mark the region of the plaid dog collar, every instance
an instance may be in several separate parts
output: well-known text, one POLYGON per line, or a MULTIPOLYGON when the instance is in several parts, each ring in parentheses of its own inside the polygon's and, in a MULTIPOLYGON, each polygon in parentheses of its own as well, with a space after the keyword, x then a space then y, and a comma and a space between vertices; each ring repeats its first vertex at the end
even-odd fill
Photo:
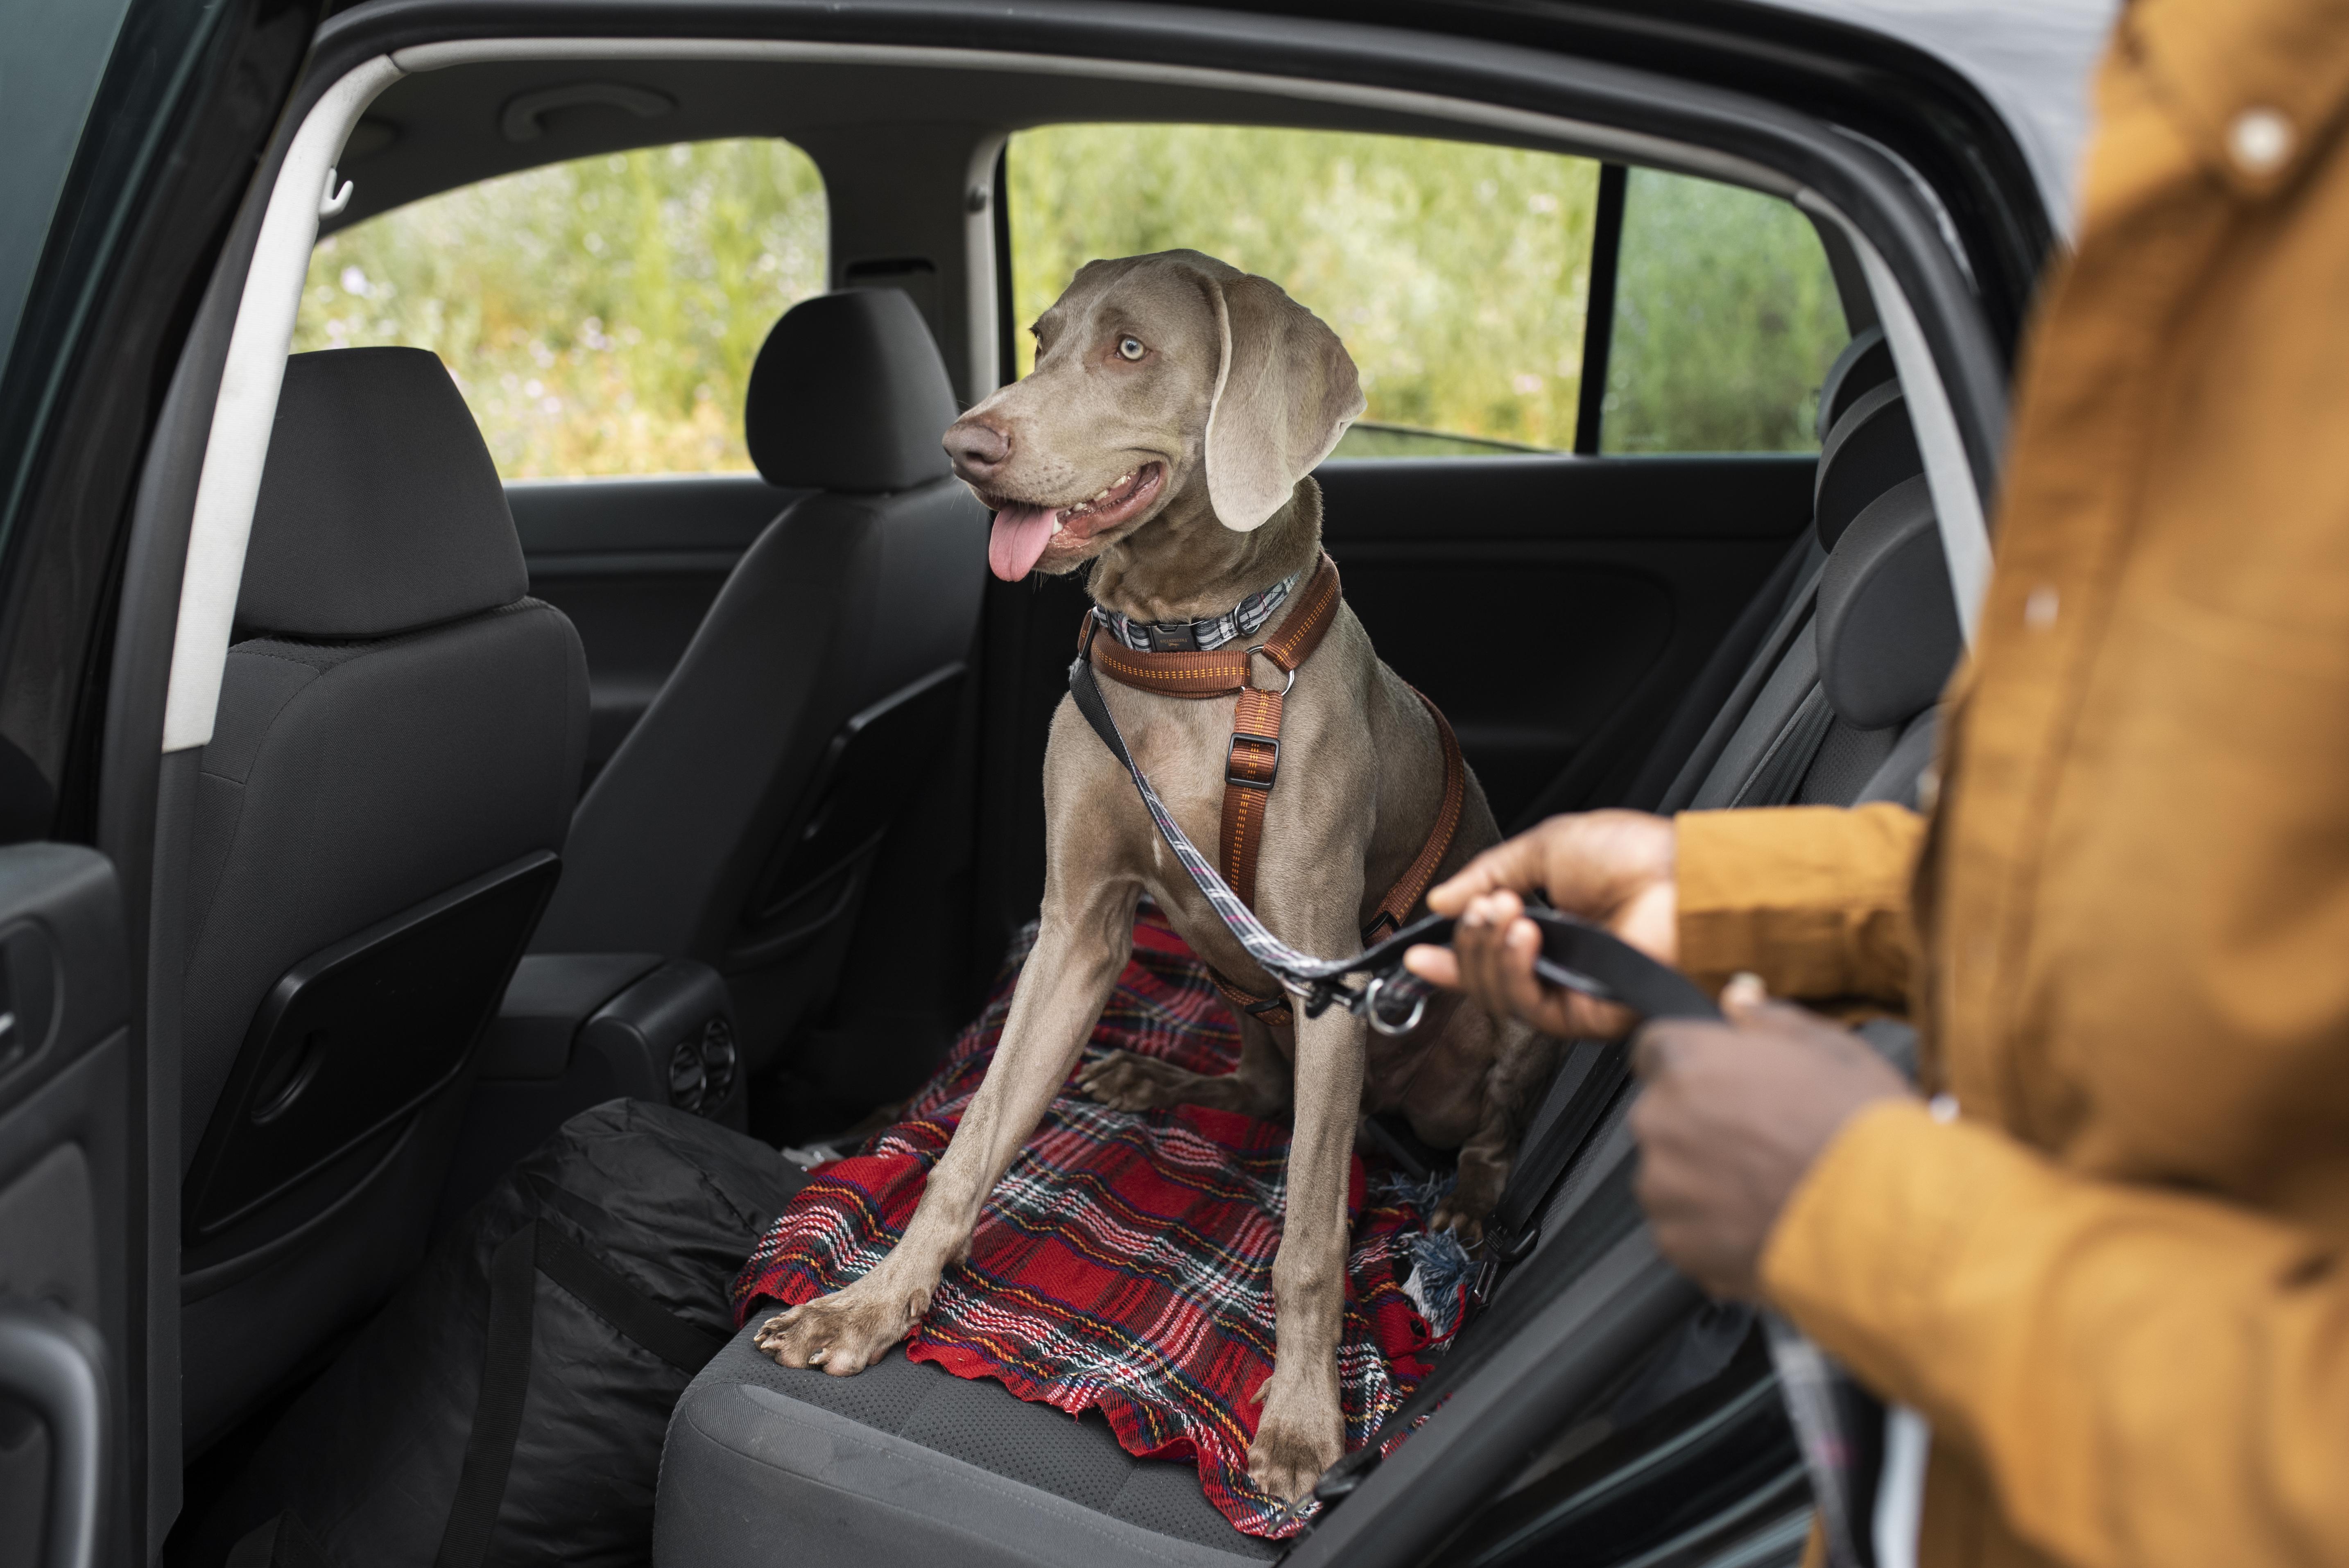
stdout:
POLYGON ((1170 623, 1141 623, 1121 614, 1096 606, 1092 613, 1120 644, 1137 652, 1206 652, 1253 635, 1271 622, 1306 573, 1302 570, 1242 600, 1230 611, 1217 617, 1170 623))

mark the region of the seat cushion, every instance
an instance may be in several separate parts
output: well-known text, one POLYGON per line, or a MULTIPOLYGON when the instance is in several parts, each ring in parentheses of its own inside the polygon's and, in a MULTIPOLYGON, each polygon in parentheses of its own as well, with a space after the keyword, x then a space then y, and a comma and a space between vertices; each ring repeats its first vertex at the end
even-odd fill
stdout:
POLYGON ((1235 1564, 1275 1559, 1279 1544, 1240 1534, 1206 1500, 1193 1462, 1139 1460, 1125 1453, 1098 1414, 1076 1420, 1047 1406, 1021 1401, 996 1382, 964 1379, 895 1351, 856 1377, 844 1378, 779 1366, 750 1344, 755 1325, 738 1335, 694 1381, 675 1409, 663 1457, 655 1522, 655 1563, 722 1568, 730 1563, 884 1562, 894 1564, 1044 1564, 1099 1568, 1104 1563, 1235 1564))

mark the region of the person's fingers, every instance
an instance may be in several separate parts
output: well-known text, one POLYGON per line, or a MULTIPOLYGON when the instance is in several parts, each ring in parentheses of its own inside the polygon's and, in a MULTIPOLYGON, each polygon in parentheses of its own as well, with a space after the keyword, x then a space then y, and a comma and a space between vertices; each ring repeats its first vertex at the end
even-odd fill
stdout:
POLYGON ((1543 1010, 1546 990, 1535 973, 1534 965, 1540 949, 1540 934, 1534 923, 1519 915, 1502 927, 1500 948, 1497 955, 1500 983, 1511 1011, 1522 1017, 1530 1017, 1543 1010))
POLYGON ((1719 1000, 1723 1014, 1733 1023, 1743 1024, 1751 1021, 1770 1004, 1770 999, 1765 985, 1759 976, 1748 972, 1741 972, 1733 975, 1722 990, 1719 1000))
POLYGON ((1455 951, 1452 948, 1427 944, 1419 944, 1407 949, 1402 961, 1408 973, 1448 989, 1458 990, 1464 988, 1462 973, 1455 951))
POLYGON ((1525 892, 1539 888, 1546 854, 1539 829, 1505 841, 1483 852, 1426 895, 1429 907, 1439 914, 1461 914, 1472 899, 1501 888, 1525 892))

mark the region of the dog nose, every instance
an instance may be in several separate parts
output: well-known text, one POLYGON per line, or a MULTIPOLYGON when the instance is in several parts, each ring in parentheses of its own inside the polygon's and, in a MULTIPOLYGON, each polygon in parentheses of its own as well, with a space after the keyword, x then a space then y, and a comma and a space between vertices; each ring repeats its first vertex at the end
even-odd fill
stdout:
POLYGON ((1010 453, 1010 440, 1003 431, 985 421, 966 418, 948 428, 942 443, 958 471, 968 478, 986 478, 1000 468, 1010 453))

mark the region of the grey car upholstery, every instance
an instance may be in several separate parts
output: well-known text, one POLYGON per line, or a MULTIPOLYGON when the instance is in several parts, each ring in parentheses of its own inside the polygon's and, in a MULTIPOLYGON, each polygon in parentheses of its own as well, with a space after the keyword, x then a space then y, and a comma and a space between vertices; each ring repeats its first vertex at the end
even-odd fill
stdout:
POLYGON ((1840 717, 1858 728, 1872 729, 1904 722, 1937 699, 1961 650, 1961 637, 1937 520, 1924 477, 1919 474, 1890 489, 1857 514, 1828 562, 1819 584, 1816 633, 1825 695, 1840 717))
POLYGON ((795 904, 772 886, 778 865, 820 832, 829 802, 812 799, 861 717, 957 679, 973 644, 985 575, 986 515, 950 471, 938 439, 957 412, 943 364, 913 302, 895 290, 825 294, 795 306, 775 326, 755 364, 746 401, 746 431, 752 457, 770 483, 813 490, 776 517, 740 560, 667 684, 581 802, 565 854, 565 873, 533 945, 542 952, 646 951, 709 962, 728 975, 749 1065, 756 1071, 834 985, 876 844, 795 904))
POLYGON ((1805 571, 1743 678, 1661 803, 1664 811, 1795 803, 1848 803, 1860 797, 1899 748, 1909 725, 1930 710, 1958 656, 1954 605, 1904 400, 1897 386, 1887 383, 1854 399, 1822 451, 1815 528, 1805 571), (1827 639, 1847 626, 1866 629, 1830 648, 1827 639), (1831 653, 1839 678, 1831 684, 1821 678, 1831 653), (1834 583, 1834 615, 1826 616, 1829 583, 1834 583))
MULTIPOLYGON (((258 500, 214 727, 200 763, 189 882, 194 917, 182 1017, 183 1161, 195 1163, 263 1003, 296 965, 371 927, 526 857, 558 851, 573 809, 585 746, 587 672, 577 635, 561 613, 527 598, 522 553, 488 450, 448 374, 429 352, 367 347, 303 355, 290 359, 258 500)), ((365 1311, 420 1257, 460 1084, 337 1163, 314 1172, 222 1233, 191 1236, 183 1254, 185 1423, 191 1446, 217 1430, 335 1330, 365 1311)))
POLYGON ((1020 1401, 997 1383, 962 1379, 934 1366, 908 1361, 900 1348, 851 1379, 779 1366, 750 1344, 751 1327, 737 1336, 691 1384, 672 1416, 656 1508, 655 1563, 676 1567, 775 1562, 1051 1565, 1055 1568, 1096 1568, 1104 1563, 1235 1565, 1276 1558, 1278 1544, 1239 1533, 1204 1498, 1194 1464, 1133 1459, 1096 1413, 1077 1421, 1050 1407, 1020 1401))

